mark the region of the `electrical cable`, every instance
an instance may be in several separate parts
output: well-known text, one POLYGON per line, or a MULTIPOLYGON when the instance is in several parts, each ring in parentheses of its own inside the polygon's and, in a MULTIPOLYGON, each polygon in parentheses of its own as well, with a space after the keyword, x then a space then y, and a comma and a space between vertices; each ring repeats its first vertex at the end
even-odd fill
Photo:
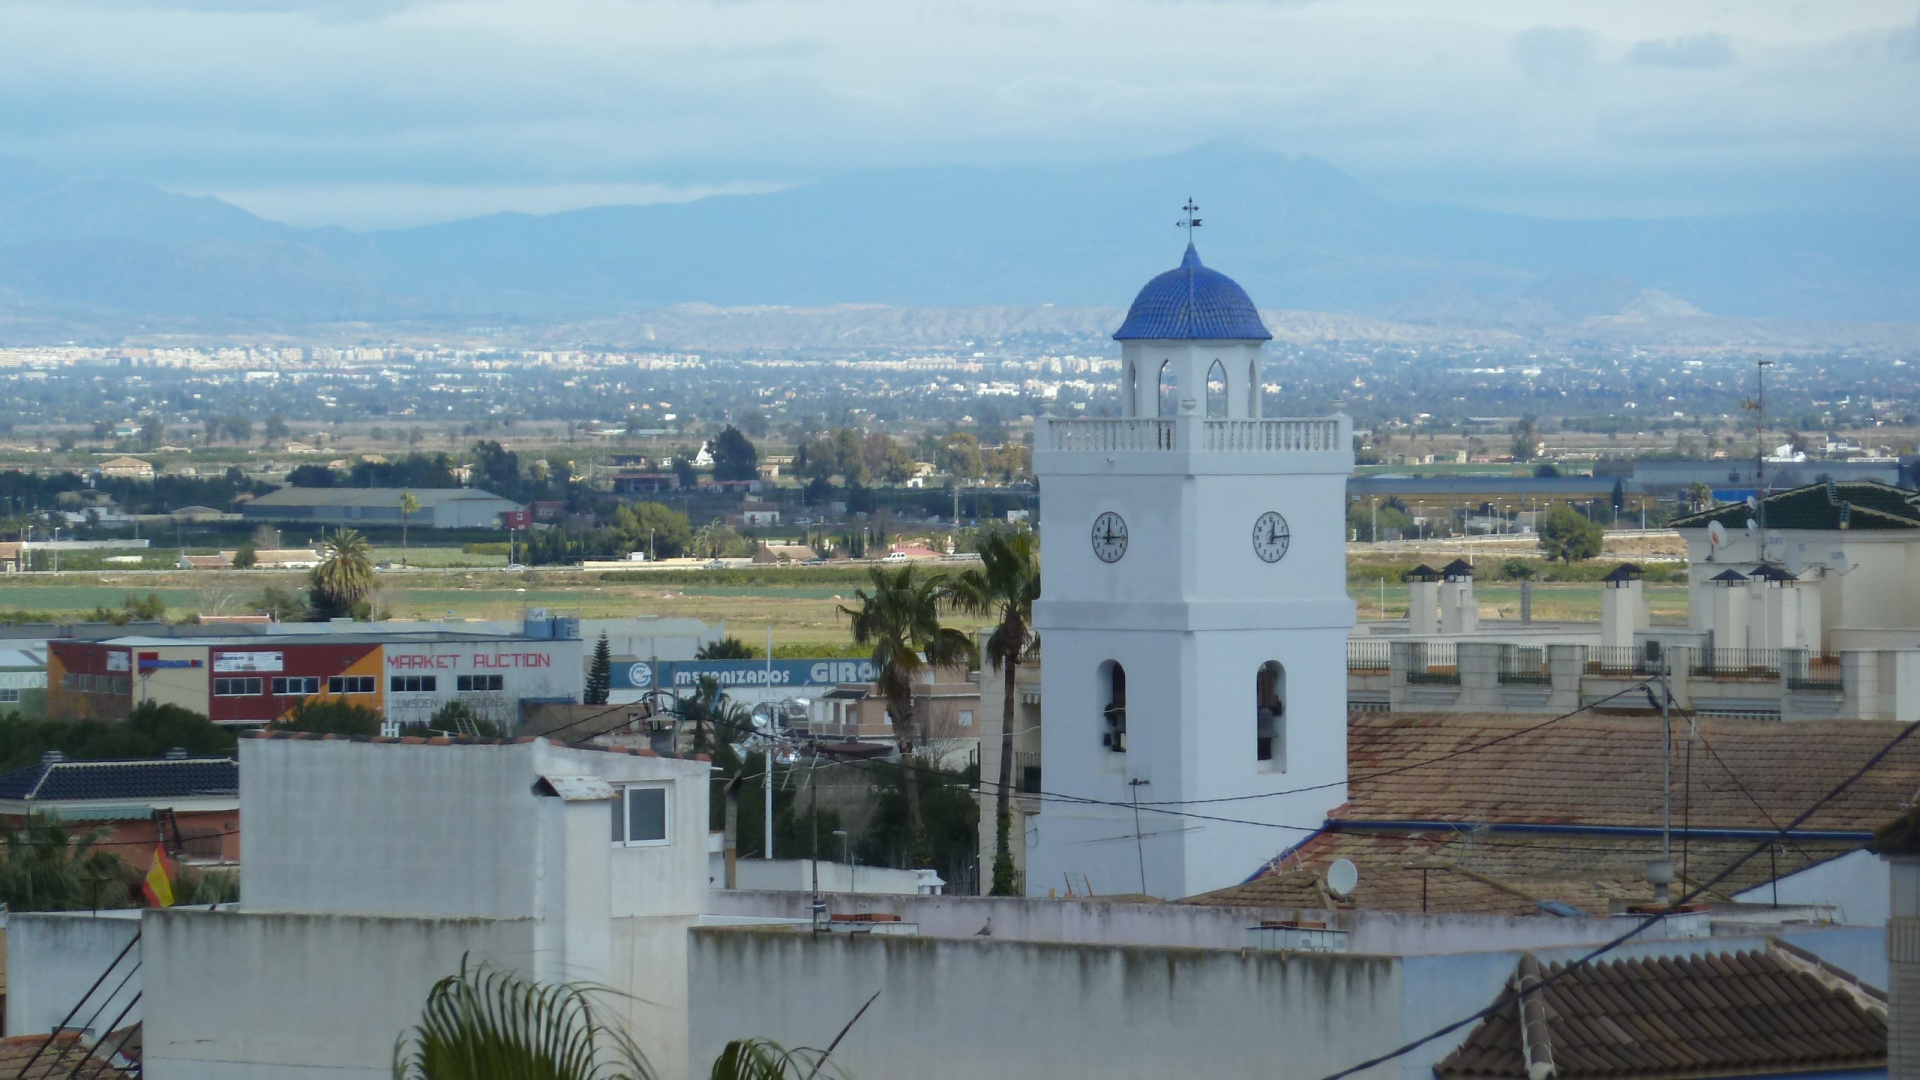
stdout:
MULTIPOLYGON (((1860 768, 1810 805, 1786 825, 1712 878, 1691 890, 1670 906, 1669 911, 1683 907, 1733 875, 1739 868, 1776 844, 1804 823, 1829 802, 1850 788, 1884 760, 1894 749, 1920 729, 1920 725, 1906 725, 1895 737, 1867 760, 1860 768)), ((1321 1080, 1340 1080, 1412 1053, 1420 1047, 1496 1013, 1511 1002, 1515 992, 1507 989, 1491 1004, 1459 1020, 1443 1026, 1385 1053, 1327 1075, 1321 1080)), ((1659 922, 1665 915, 1654 913, 1623 933, 1591 950, 1540 981, 1529 993, 1538 993, 1630 940, 1659 922)))

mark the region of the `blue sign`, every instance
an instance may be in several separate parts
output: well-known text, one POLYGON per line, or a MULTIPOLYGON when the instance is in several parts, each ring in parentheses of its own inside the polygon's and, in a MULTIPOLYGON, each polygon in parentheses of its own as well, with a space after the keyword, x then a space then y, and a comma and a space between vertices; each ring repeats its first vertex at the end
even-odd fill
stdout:
POLYGON ((139 668, 143 671, 158 669, 175 669, 198 668, 202 666, 202 661, 196 659, 192 660, 179 659, 167 660, 142 657, 139 662, 139 668))
POLYGON ((876 676, 874 665, 867 659, 829 659, 824 658, 765 661, 739 660, 636 662, 615 664, 612 669, 611 689, 644 689, 691 690, 703 676, 712 676, 721 687, 826 688, 837 684, 872 682, 876 676))

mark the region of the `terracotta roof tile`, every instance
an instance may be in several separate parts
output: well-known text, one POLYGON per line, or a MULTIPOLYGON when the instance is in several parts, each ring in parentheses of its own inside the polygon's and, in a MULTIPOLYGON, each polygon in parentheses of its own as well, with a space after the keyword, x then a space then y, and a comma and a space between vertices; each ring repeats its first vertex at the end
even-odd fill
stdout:
POLYGON ((1854 979, 1833 969, 1792 950, 1777 946, 1764 952, 1719 953, 1610 961, 1571 969, 1559 963, 1543 968, 1530 956, 1523 958, 1505 995, 1434 1070, 1439 1077, 1525 1078, 1521 1024, 1541 1022, 1546 1030, 1528 1033, 1536 1045, 1544 1035, 1556 1077, 1623 1076, 1658 1078, 1883 1067, 1887 1058, 1885 1001, 1859 987, 1854 979), (1521 978, 1530 969, 1543 977, 1544 1020, 1522 1020, 1516 989, 1536 985, 1521 978), (1853 983, 1854 994, 1832 982, 1853 983))

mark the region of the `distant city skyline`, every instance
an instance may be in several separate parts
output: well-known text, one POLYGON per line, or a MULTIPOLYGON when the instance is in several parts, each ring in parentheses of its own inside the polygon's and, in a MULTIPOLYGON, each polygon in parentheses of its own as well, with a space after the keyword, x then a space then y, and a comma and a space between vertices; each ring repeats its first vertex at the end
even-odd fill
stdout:
POLYGON ((1080 164, 1166 153, 1224 138, 1324 158, 1387 196, 1567 217, 1846 210, 1906 215, 1920 168, 1920 114, 1896 104, 1920 99, 1920 10, 1913 1, 1521 4, 1476 0, 1439 6, 1404 0, 1058 0, 1043 6, 1000 0, 940 4, 789 0, 573 0, 430 3, 407 0, 23 0, 0 10, 0 150, 76 176, 112 176, 221 197, 266 217, 301 225, 404 226, 500 211, 536 212, 764 191, 852 170, 937 164, 1080 164))

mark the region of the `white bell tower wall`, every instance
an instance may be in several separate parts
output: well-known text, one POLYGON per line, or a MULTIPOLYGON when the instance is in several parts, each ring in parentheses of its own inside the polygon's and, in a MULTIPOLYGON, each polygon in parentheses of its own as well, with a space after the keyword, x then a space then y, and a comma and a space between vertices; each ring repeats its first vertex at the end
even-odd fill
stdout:
POLYGON ((1034 463, 1042 493, 1040 534, 1046 583, 1034 615, 1042 641, 1044 801, 1028 863, 1027 891, 1142 892, 1173 899, 1236 884, 1316 829, 1346 797, 1346 642, 1356 614, 1346 591, 1344 485, 1352 467, 1351 419, 1343 415, 1290 419, 1246 417, 1257 381, 1258 343, 1128 341, 1124 356, 1181 364, 1182 392, 1178 415, 1159 419, 1145 406, 1145 373, 1127 416, 1114 419, 1039 419, 1034 463), (1230 356, 1228 402, 1240 401, 1243 413, 1209 420, 1185 379, 1230 356), (1118 554, 1113 521, 1124 523, 1124 551, 1118 554), (1117 708, 1115 666, 1125 672, 1117 708))

